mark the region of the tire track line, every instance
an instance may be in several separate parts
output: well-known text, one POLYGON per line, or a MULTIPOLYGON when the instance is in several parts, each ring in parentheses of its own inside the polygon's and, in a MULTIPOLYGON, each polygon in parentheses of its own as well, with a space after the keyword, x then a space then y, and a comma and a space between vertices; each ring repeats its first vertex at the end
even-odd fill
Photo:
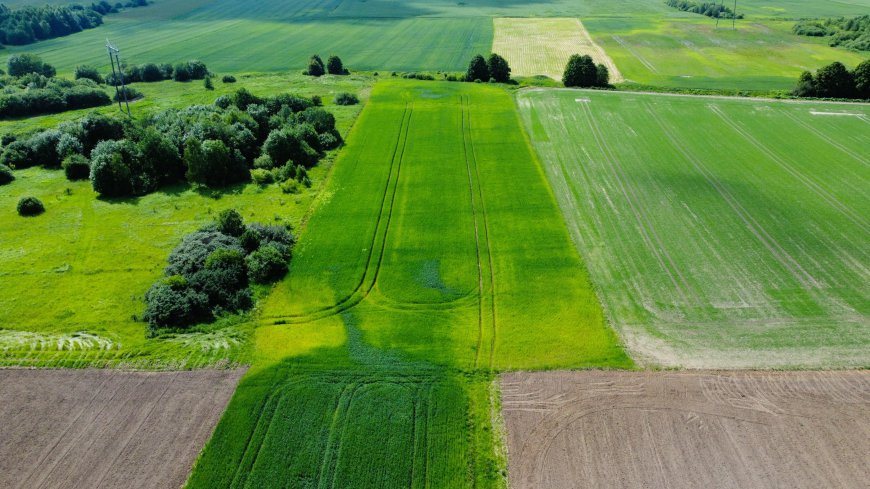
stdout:
POLYGON ((852 157, 852 158, 866 166, 870 165, 870 159, 864 157, 822 133, 822 132, 803 121, 786 110, 782 110, 781 113, 797 124, 818 137, 818 138, 852 157))
POLYGON ((685 279, 680 273, 673 260, 666 251, 648 218, 643 214, 635 200, 639 200, 627 182, 627 178, 620 163, 597 126, 588 103, 582 103, 581 106, 591 132, 611 171, 636 220, 643 239, 647 247, 653 254, 660 267, 667 275, 684 304, 689 304, 687 291, 683 288, 690 289, 685 279), (673 270, 664 262, 666 258, 673 270))
POLYGON ((320 489, 334 484, 330 484, 331 480, 334 476, 335 468, 337 464, 337 460, 332 464, 332 454, 338 450, 334 447, 341 444, 341 436, 338 431, 343 431, 347 423, 347 411, 349 410, 350 404, 360 385, 359 381, 345 386, 337 401, 336 406, 333 412, 333 419, 330 428, 326 447, 325 447, 318 480, 317 488, 320 489))
POLYGON ((378 215, 366 262, 366 268, 353 291, 340 299, 334 304, 318 308, 306 313, 267 317, 262 319, 272 320, 272 324, 298 324, 307 323, 342 313, 357 305, 368 296, 376 283, 386 246, 386 238, 389 228, 400 176, 400 172, 410 130, 410 125, 413 109, 412 104, 408 103, 405 108, 396 143, 391 158, 390 168, 381 203, 381 210, 378 215), (372 267, 379 236, 383 236, 376 264, 372 267), (390 207, 386 208, 388 200, 390 207), (392 194, 389 193, 392 186, 392 194), (381 232, 382 223, 384 228, 381 232))
POLYGON ((670 129, 647 103, 644 108, 651 116, 673 147, 693 166, 727 203, 753 235, 768 250, 778 263, 791 273, 794 278, 806 288, 816 288, 820 287, 819 281, 803 268, 767 231, 762 225, 755 220, 752 216, 722 184, 715 175, 711 172, 692 154, 679 141, 670 129))
POLYGON ((870 234, 870 226, 867 222, 823 188, 764 145, 735 122, 716 105, 711 104, 707 107, 732 129, 781 168, 798 180, 808 189, 836 209, 860 228, 867 234, 870 234))

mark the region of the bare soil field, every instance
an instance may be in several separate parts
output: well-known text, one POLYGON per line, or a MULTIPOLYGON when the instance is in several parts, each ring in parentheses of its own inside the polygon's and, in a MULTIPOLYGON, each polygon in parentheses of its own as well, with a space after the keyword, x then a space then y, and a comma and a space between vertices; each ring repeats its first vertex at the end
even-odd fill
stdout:
POLYGON ((715 372, 695 373, 582 371, 578 372, 512 373, 502 377, 502 407, 508 435, 509 477, 512 489, 609 488, 870 488, 870 469, 866 457, 870 450, 870 371, 812 372, 715 372))
POLYGON ((205 370, 178 372, 127 372, 107 370, 0 370, 0 488, 178 488, 183 485, 197 456, 214 429, 244 370, 205 370))

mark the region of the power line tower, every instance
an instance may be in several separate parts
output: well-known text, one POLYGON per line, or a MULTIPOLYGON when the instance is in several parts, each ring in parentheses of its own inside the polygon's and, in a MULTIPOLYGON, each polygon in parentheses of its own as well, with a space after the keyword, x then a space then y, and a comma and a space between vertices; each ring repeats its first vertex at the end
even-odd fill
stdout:
POLYGON ((124 104, 126 105, 126 110, 128 117, 131 117, 131 113, 129 105, 122 67, 120 59, 120 50, 109 42, 106 38, 106 46, 112 69, 113 79, 115 80, 116 96, 117 97, 120 112, 125 111, 121 104, 121 98, 123 97, 124 104), (118 80, 120 83, 121 89, 118 88, 118 80))
POLYGON ((737 7, 737 0, 734 0, 734 6, 732 14, 732 30, 736 30, 737 7))

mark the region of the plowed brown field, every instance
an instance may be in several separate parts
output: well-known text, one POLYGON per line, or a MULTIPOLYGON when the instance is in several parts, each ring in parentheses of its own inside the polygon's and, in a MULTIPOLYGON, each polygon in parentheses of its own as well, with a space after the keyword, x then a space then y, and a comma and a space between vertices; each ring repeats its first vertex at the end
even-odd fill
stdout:
POLYGON ((870 488, 870 372, 817 372, 668 373, 584 372, 513 373, 502 377, 503 410, 508 433, 509 475, 512 489, 611 488, 861 488, 870 488))
POLYGON ((224 410, 242 374, 242 370, 205 370, 181 372, 126 372, 106 370, 0 370, 0 488, 44 488, 179 488, 185 481, 193 463, 224 410))

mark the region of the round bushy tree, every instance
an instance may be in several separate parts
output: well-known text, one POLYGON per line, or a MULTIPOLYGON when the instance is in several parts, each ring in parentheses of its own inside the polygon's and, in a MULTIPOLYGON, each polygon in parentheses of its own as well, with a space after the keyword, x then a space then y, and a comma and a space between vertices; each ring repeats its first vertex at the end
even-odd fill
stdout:
POLYGON ((88 179, 90 175, 90 164, 87 158, 80 154, 72 154, 63 160, 62 167, 68 180, 81 180, 88 179))
POLYGON ((56 74, 55 68, 48 64, 43 62, 39 56, 29 53, 23 53, 10 56, 7 63, 7 72, 10 76, 17 77, 23 76, 32 73, 39 74, 51 78, 56 74))
POLYGON ((510 82, 511 69, 506 59, 499 55, 492 52, 487 61, 487 65, 490 77, 499 83, 506 83, 510 82))
POLYGON ((563 76, 563 84, 567 87, 591 87, 597 85, 598 77, 598 71, 591 57, 587 55, 575 55, 571 56, 566 66, 563 76))
POLYGON ((182 243, 171 252, 168 260, 169 264, 166 269, 166 275, 180 275, 186 277, 192 277, 195 273, 204 268, 208 256, 218 249, 229 249, 243 252, 238 239, 224 234, 212 229, 204 229, 187 235, 183 238, 182 243))
POLYGON ((45 209, 43 203, 39 199, 29 196, 20 199, 17 205, 17 211, 20 216, 35 216, 43 213, 45 209))
POLYGON ((597 70, 597 76, 596 85, 602 87, 608 87, 610 83, 609 82, 609 71, 606 65, 602 64, 598 64, 596 68, 597 70))
POLYGON ((288 270, 287 260, 277 247, 270 245, 264 245, 246 257, 246 261, 250 280, 256 283, 268 283, 280 279, 288 270))
POLYGON ((870 99, 870 59, 865 60, 856 67, 853 73, 857 97, 863 99, 870 99))
POLYGON ((834 62, 818 70, 815 77, 815 83, 819 97, 840 98, 849 98, 853 96, 855 91, 855 81, 852 75, 841 62, 834 62))
POLYGON ((0 164, 15 169, 23 169, 35 165, 32 152, 30 145, 23 141, 14 141, 5 147, 2 154, 0 154, 0 164))
POLYGON ((480 80, 481 81, 487 81, 490 77, 489 69, 487 65, 486 61, 482 55, 477 55, 472 58, 469 64, 466 74, 466 81, 472 82, 480 80))
POLYGON ((325 74, 325 66, 322 60, 319 55, 315 54, 309 59, 308 68, 306 74, 317 77, 321 76, 325 74))
POLYGON ((229 236, 239 237, 247 230, 242 217, 235 209, 225 209, 219 213, 217 221, 217 230, 220 232, 229 236))
POLYGON ((327 62, 326 67, 328 73, 334 75, 343 75, 347 74, 342 61, 337 55, 333 55, 328 58, 327 62))
POLYGON ((249 307, 250 303, 245 299, 250 298, 250 294, 243 294, 239 298, 239 292, 248 288, 247 268, 244 255, 241 251, 235 249, 219 248, 213 252, 207 257, 204 268, 192 275, 190 282, 192 287, 206 295, 212 308, 219 308, 224 310, 235 311, 249 307))
POLYGON ((143 316, 152 330, 168 327, 184 327, 211 319, 208 296, 196 290, 188 284, 187 280, 179 276, 170 276, 154 284, 145 295, 146 308, 143 316))
POLYGON ((129 164, 126 160, 122 142, 118 141, 103 141, 93 150, 90 171, 90 179, 94 190, 102 196, 113 197, 121 197, 131 195, 133 191, 132 174, 129 164))
POLYGON ((99 84, 104 83, 104 78, 100 74, 96 68, 86 65, 78 65, 74 70, 74 76, 76 80, 81 79, 89 79, 99 84))
POLYGON ((4 185, 9 183, 15 180, 14 174, 10 168, 6 165, 0 164, 0 185, 4 185))

